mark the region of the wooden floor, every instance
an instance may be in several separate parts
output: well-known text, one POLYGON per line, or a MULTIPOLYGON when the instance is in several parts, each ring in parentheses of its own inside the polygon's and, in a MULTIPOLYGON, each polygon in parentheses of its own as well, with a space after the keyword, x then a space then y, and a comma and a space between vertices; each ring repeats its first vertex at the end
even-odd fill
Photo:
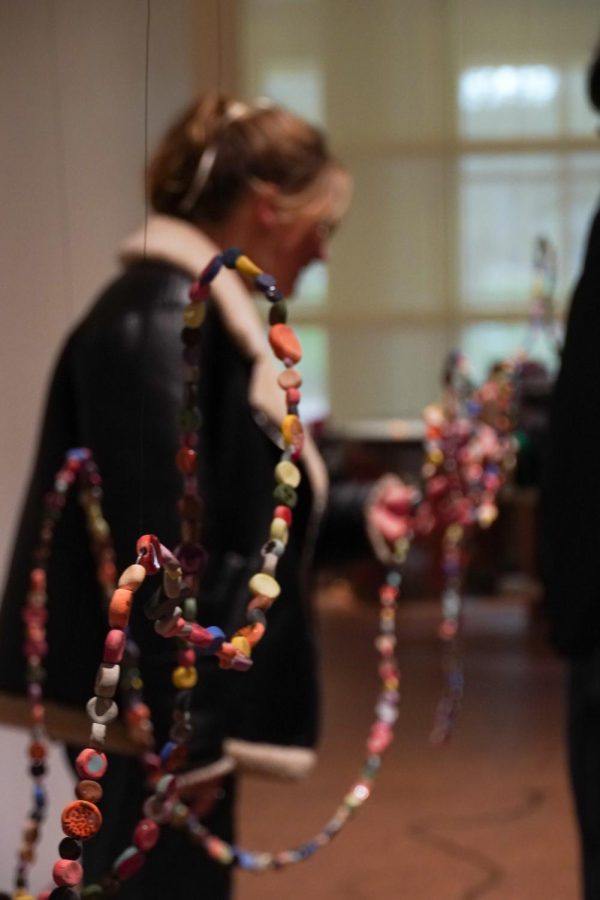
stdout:
MULTIPOLYGON (((435 635, 437 604, 420 601, 402 604, 399 626, 403 694, 396 741, 389 750, 373 796, 338 838, 311 860, 277 873, 238 876, 236 900, 539 900, 577 900, 577 852, 570 798, 564 773, 562 684, 564 670, 530 622, 526 605, 514 600, 469 602, 466 613, 466 683, 463 707, 455 736, 447 746, 437 750, 428 744, 428 733, 439 687, 439 647, 435 635)), ((377 686, 372 638, 376 629, 376 608, 363 602, 349 600, 347 590, 326 591, 320 605, 325 694, 323 741, 318 768, 306 784, 290 786, 246 778, 242 788, 240 817, 243 843, 252 848, 277 849, 302 842, 326 821, 359 771, 377 686)), ((3 887, 9 884, 23 803, 23 761, 27 735, 1 728, 3 756, 0 785, 5 811, 0 827, 0 866, 3 887)), ((44 887, 60 836, 58 824, 62 798, 71 794, 70 779, 57 748, 53 748, 51 801, 40 858, 34 872, 34 887, 44 887)))
MULTIPOLYGON (((577 852, 571 803, 564 772, 563 725, 563 666, 548 650, 524 603, 515 600, 473 600, 467 604, 465 657, 466 675, 465 696, 456 734, 448 745, 435 749, 428 744, 428 732, 439 686, 439 648, 435 636, 437 604, 420 601, 402 605, 399 626, 403 695, 397 734, 371 799, 335 841, 314 858, 280 872, 263 875, 239 874, 236 900, 380 900, 488 900, 576 900, 578 893, 577 852)), ((303 841, 324 823, 359 770, 376 690, 372 639, 376 626, 376 609, 333 590, 321 602, 325 695, 323 743, 318 768, 307 784, 290 786, 247 779, 242 790, 242 843, 253 849, 277 849, 303 841)))

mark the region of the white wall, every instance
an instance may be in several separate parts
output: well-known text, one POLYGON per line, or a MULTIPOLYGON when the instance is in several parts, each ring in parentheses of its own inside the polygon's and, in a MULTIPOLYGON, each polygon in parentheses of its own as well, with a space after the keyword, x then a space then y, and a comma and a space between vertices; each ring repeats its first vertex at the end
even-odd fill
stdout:
MULTIPOLYGON (((2 0, 0 7, 0 197, 0 336, 0 573, 2 580, 14 523, 31 460, 36 428, 49 371, 62 337, 113 269, 117 242, 142 220, 144 210, 141 192, 145 137, 146 0, 2 0)), ((210 68, 215 66, 214 23, 200 0, 152 0, 150 26, 148 129, 150 146, 169 120, 210 77, 210 68)), ((6 812, 0 823, 0 891, 9 889, 22 820, 28 808, 30 791, 25 757, 26 735, 1 728, 0 794, 6 812)), ((72 794, 58 749, 51 756, 50 809, 46 836, 32 885, 35 890, 46 885, 59 838, 59 811, 72 794)))

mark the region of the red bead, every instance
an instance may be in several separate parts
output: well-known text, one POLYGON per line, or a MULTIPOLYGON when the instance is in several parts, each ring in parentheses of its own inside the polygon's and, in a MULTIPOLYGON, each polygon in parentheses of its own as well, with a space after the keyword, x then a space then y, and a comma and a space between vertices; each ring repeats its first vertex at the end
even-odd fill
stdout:
POLYGON ((150 819, 142 819, 137 825, 134 831, 133 838, 133 843, 141 850, 146 852, 152 849, 157 842, 160 834, 160 829, 158 824, 154 821, 150 819))
POLYGON ((108 766, 107 758, 105 754, 90 748, 86 748, 80 752, 75 763, 78 774, 83 779, 97 779, 102 778, 106 771, 108 766))
POLYGON ((137 850, 133 852, 125 851, 117 861, 114 870, 120 880, 125 880, 135 875, 143 867, 145 860, 144 854, 141 851, 137 850))
POLYGON ((186 446, 180 448, 175 457, 177 466, 180 472, 185 475, 193 475, 197 469, 197 454, 195 450, 186 446))
POLYGON ((301 393, 297 388, 292 388, 286 391, 286 401, 289 406, 296 406, 299 404, 301 397, 301 393))
POLYGON ((290 526, 292 523, 293 516, 290 508, 282 505, 280 505, 275 508, 273 515, 273 518, 281 518, 290 526))
POLYGON ((75 860, 60 859, 54 864, 52 875, 57 886, 68 886, 72 887, 77 885, 83 880, 83 869, 80 863, 75 860))
POLYGON ((178 665, 188 668, 196 665, 196 653, 191 649, 186 649, 178 652, 178 665))

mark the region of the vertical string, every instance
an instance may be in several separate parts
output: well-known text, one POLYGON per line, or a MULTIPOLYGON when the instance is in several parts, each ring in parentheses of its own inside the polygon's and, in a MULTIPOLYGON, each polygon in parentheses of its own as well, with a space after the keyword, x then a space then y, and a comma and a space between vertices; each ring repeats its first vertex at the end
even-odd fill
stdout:
POLYGON ((220 94, 223 90, 223 36, 222 17, 221 0, 215 0, 216 10, 216 22, 217 38, 216 42, 217 60, 217 87, 220 94))
MULTIPOLYGON (((149 203, 146 173, 148 164, 149 87, 149 68, 151 13, 151 0, 147 0, 146 7, 145 53, 144 84, 144 156, 143 167, 144 177, 143 181, 144 187, 144 218, 143 257, 145 260, 147 253, 147 236, 149 212, 149 203)), ((145 469, 145 427, 146 405, 146 380, 142 376, 142 389, 140 407, 139 444, 140 478, 139 509, 139 532, 144 533, 145 469)))
POLYGON ((75 312, 72 259, 68 210, 66 166, 66 143, 64 133, 64 122, 60 88, 59 53, 55 3, 47 5, 48 15, 48 28, 50 35, 50 64, 51 68, 50 91, 53 113, 52 118, 54 125, 53 133, 55 154, 57 162, 56 166, 58 195, 57 210, 59 225, 61 256, 61 265, 63 280, 63 295, 66 301, 65 306, 66 325, 70 328, 75 312))

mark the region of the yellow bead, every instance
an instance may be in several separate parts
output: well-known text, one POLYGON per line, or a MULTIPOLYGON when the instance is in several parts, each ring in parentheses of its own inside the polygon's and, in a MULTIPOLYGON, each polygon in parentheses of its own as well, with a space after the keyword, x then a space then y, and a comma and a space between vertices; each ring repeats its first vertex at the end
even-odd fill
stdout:
POLYGON ((278 482, 289 486, 296 489, 299 485, 301 480, 301 474, 299 468, 291 462, 283 459, 275 468, 275 477, 278 482))
POLYGON ((294 444, 302 438, 303 432, 303 427, 299 417, 293 414, 288 414, 283 420, 281 428, 285 444, 288 446, 294 444))
POLYGON ((434 465, 440 465, 444 459, 444 454, 439 448, 435 448, 430 450, 428 454, 428 461, 434 465))
POLYGON ((270 538, 281 540, 284 544, 287 543, 289 535, 289 529, 286 521, 281 518, 277 517, 272 520, 270 527, 270 538))
POLYGON ((243 274, 250 277, 255 277, 262 274, 262 270, 245 255, 241 255, 237 259, 235 264, 238 271, 243 274))
POLYGON ((232 645, 235 646, 238 651, 245 656, 250 657, 251 655, 251 647, 246 637, 242 635, 235 635, 231 640, 232 645))
POLYGON ((191 667, 186 667, 180 666, 175 669, 172 674, 172 681, 175 687, 179 689, 186 689, 194 687, 197 682, 197 672, 195 668, 191 667))
POLYGON ((193 303, 186 306, 183 313, 183 317, 185 325, 190 328, 199 328, 204 321, 206 308, 205 304, 197 303, 193 303))
POLYGON ((279 596, 281 589, 277 581, 270 575, 261 572, 256 574, 250 579, 248 584, 251 592, 256 595, 262 595, 272 600, 276 599, 279 596))
POLYGON ((464 535, 464 531, 461 525, 454 523, 449 526, 446 533, 449 540, 453 543, 459 543, 463 539, 464 535))

